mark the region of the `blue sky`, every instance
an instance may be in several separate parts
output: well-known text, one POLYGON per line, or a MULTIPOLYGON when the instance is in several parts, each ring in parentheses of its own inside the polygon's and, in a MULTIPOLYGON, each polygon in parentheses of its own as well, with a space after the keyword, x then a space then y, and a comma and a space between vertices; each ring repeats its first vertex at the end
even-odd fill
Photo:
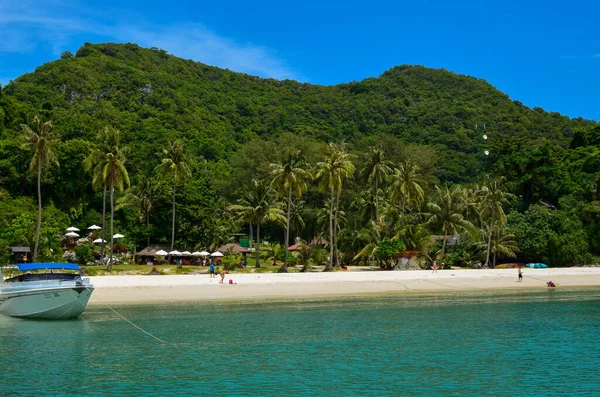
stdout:
POLYGON ((483 78, 511 97, 531 107, 537 106, 571 116, 600 120, 600 25, 597 18, 600 6, 592 1, 444 1, 440 0, 388 1, 280 1, 228 2, 128 0, 99 2, 71 0, 0 0, 0 83, 4 84, 46 62, 57 59, 64 50, 74 52, 85 42, 133 42, 145 47, 158 47, 178 56, 237 71, 265 77, 288 78, 316 84, 331 85, 378 76, 391 67, 403 64, 418 64, 483 78))

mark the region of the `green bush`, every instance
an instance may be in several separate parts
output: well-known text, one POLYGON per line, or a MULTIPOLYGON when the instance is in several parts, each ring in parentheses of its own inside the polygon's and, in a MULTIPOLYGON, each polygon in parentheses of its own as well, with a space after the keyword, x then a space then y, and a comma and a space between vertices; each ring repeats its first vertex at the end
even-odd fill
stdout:
POLYGON ((93 251, 93 247, 88 243, 87 243, 76 246, 74 250, 76 255, 78 259, 78 263, 81 265, 84 265, 90 262, 94 262, 93 251))

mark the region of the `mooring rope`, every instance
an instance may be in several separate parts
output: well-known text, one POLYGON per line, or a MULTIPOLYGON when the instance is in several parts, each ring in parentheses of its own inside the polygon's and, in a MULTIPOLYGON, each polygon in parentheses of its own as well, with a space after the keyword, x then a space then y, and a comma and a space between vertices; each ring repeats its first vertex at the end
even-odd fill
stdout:
MULTIPOLYGON (((131 321, 119 313, 110 306, 96 295, 95 296, 96 300, 97 299, 109 309, 121 318, 142 332, 155 339, 161 342, 162 343, 166 343, 161 339, 159 338, 135 324, 131 321)), ((87 287, 85 287, 90 293, 94 292, 87 287)))

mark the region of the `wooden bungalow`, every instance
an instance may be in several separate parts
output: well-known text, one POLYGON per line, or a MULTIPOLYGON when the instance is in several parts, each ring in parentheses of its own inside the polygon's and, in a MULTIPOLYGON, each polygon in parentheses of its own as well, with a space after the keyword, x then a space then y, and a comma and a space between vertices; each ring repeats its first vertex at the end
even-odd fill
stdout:
POLYGON ((14 263, 23 263, 27 262, 30 257, 30 248, 28 247, 10 247, 11 249, 11 254, 13 262, 14 263))

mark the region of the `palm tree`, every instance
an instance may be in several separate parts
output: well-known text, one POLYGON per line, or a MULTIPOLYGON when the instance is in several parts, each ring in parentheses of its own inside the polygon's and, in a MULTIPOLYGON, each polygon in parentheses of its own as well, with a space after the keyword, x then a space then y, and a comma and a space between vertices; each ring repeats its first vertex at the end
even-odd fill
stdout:
POLYGON ((400 164, 391 177, 391 201, 393 204, 401 202, 401 224, 404 225, 404 217, 406 206, 411 204, 418 205, 421 203, 424 198, 424 192, 421 186, 423 182, 419 173, 419 167, 409 159, 400 164))
POLYGON ((273 198, 272 190, 269 184, 253 179, 250 188, 245 190, 241 198, 235 204, 228 207, 228 209, 237 215, 238 220, 245 222, 250 222, 256 225, 257 229, 256 250, 256 267, 260 268, 260 225, 267 221, 274 221, 283 224, 287 221, 282 210, 275 205, 273 198))
POLYGON ((388 225, 382 216, 377 221, 373 220, 370 221, 368 226, 360 230, 358 234, 358 239, 363 242, 363 246, 354 258, 355 260, 362 259, 372 261, 373 256, 377 253, 378 243, 382 241, 387 237, 389 237, 388 232, 388 225))
POLYGON ((508 200, 515 196, 502 190, 503 177, 491 180, 482 187, 479 193, 481 197, 480 206, 482 219, 487 217, 490 218, 488 236, 488 244, 486 256, 485 267, 489 266, 489 261, 491 249, 492 236, 496 222, 498 221, 502 224, 506 224, 506 217, 502 205, 508 203, 508 200))
POLYGON ((162 152, 163 157, 161 163, 155 168, 165 176, 171 173, 173 174, 173 190, 172 213, 172 232, 170 250, 174 250, 175 230, 176 209, 175 205, 176 201, 176 188, 177 182, 186 182, 191 176, 191 171, 187 161, 187 157, 184 144, 182 140, 177 139, 177 140, 168 142, 166 147, 162 152))
POLYGON ((367 158, 367 160, 363 168, 363 172, 368 183, 372 183, 374 187, 375 206, 374 219, 378 219, 378 209, 379 211, 378 203, 379 183, 384 180, 392 171, 394 165, 390 160, 385 160, 385 156, 383 150, 376 148, 372 148, 367 158))
POLYGON ((98 186, 103 182, 107 183, 110 194, 110 204, 111 208, 110 223, 110 243, 111 251, 107 266, 108 270, 112 269, 114 246, 114 191, 116 187, 121 192, 130 185, 130 179, 125 165, 128 148, 125 146, 121 146, 120 137, 120 131, 112 126, 106 126, 102 134, 104 139, 103 146, 96 152, 92 152, 90 162, 95 164, 93 174, 93 185, 98 186))
POLYGON ((519 250, 515 235, 510 232, 507 227, 506 224, 496 223, 493 230, 491 241, 489 240, 489 236, 485 236, 485 231, 481 229, 482 234, 481 239, 477 244, 478 249, 479 248, 485 249, 488 256, 490 252, 493 256, 493 267, 495 267, 497 257, 511 258, 515 258, 516 254, 519 250))
POLYGON ((103 189, 102 226, 102 233, 101 238, 102 240, 100 262, 103 262, 104 258, 105 247, 106 215, 106 196, 108 183, 106 179, 104 179, 100 168, 96 169, 96 168, 103 160, 103 153, 107 152, 109 146, 104 128, 98 134, 97 139, 101 144, 102 149, 98 148, 94 148, 89 155, 85 158, 83 163, 86 171, 93 170, 92 179, 92 187, 94 190, 103 189))
POLYGON ((279 272, 287 272, 288 251, 291 213, 294 197, 299 199, 303 193, 307 190, 307 181, 311 179, 311 174, 305 168, 305 163, 299 150, 289 151, 281 162, 276 164, 270 164, 274 178, 270 184, 277 189, 286 197, 287 205, 286 230, 285 237, 285 257, 284 262, 279 272))
POLYGON ((344 179, 353 177, 355 167, 351 160, 354 156, 346 152, 343 141, 340 145, 330 144, 324 161, 317 163, 317 170, 316 178, 322 178, 320 184, 321 190, 329 190, 330 194, 329 231, 330 259, 325 271, 332 271, 333 269, 335 247, 334 224, 334 217, 337 225, 337 217, 339 209, 339 200, 344 179), (335 216, 334 213, 334 202, 335 204, 335 216))
POLYGON ((471 222, 465 220, 461 212, 461 196, 460 187, 446 188, 441 189, 436 185, 437 202, 431 202, 427 204, 428 211, 429 209, 427 225, 441 229, 444 234, 442 248, 439 261, 443 263, 448 235, 452 235, 457 234, 462 231, 467 231, 474 233, 475 228, 471 222))
POLYGON ((134 186, 130 187, 121 198, 117 200, 118 203, 117 210, 126 207, 134 208, 138 212, 139 220, 146 223, 147 245, 150 245, 150 214, 152 211, 160 189, 160 183, 154 178, 148 178, 142 175, 138 177, 138 183, 134 186))
POLYGON ((39 244, 41 226, 42 214, 41 181, 42 167, 49 168, 52 163, 59 165, 53 150, 56 145, 60 140, 58 136, 54 133, 51 121, 42 122, 37 115, 33 119, 31 127, 22 123, 21 126, 25 134, 26 144, 25 142, 24 147, 33 151, 34 153, 29 166, 30 172, 37 171, 38 215, 35 241, 35 245, 32 258, 34 263, 37 259, 37 255, 39 244))

